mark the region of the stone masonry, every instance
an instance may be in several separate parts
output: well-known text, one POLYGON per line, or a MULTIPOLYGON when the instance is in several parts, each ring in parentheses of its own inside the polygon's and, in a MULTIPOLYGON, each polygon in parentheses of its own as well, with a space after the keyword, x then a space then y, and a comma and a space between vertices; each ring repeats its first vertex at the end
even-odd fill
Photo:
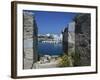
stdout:
POLYGON ((63 35, 62 39, 63 37, 62 42, 64 54, 68 54, 68 27, 66 27, 62 33, 63 35))
POLYGON ((74 22, 70 22, 67 26, 62 33, 63 35, 63 42, 62 40, 63 46, 63 50, 65 54, 69 55, 70 50, 72 50, 72 48, 75 52, 75 22, 73 21, 74 22))
POLYGON ((75 17, 73 20, 73 22, 68 24, 68 26, 64 29, 63 34, 63 49, 65 54, 66 52, 69 56, 69 51, 70 53, 69 49, 73 50, 72 49, 72 47, 73 47, 75 55, 74 60, 74 66, 90 66, 91 64, 91 45, 90 47, 91 43, 91 30, 90 32, 91 28, 91 19, 90 14, 85 14, 85 13, 83 14, 81 13, 76 16, 75 17), (70 30, 75 30, 71 32, 70 30), (71 37, 73 38, 70 38, 71 37))
POLYGON ((34 15, 32 12, 27 11, 23 11, 23 28, 24 32, 23 36, 24 40, 24 54, 23 52, 24 59, 23 63, 24 62, 23 64, 23 68, 26 69, 31 69, 33 65, 34 62, 38 61, 37 46, 37 34, 38 30, 37 32, 37 27, 34 15))
POLYGON ((90 66, 91 64, 91 45, 90 47, 91 43, 91 30, 90 32, 91 26, 91 19, 90 14, 79 14, 79 16, 78 14, 74 20, 76 24, 75 27, 75 50, 77 54, 77 52, 80 53, 80 60, 78 65, 77 63, 74 65, 79 66, 77 65, 84 66, 90 66))

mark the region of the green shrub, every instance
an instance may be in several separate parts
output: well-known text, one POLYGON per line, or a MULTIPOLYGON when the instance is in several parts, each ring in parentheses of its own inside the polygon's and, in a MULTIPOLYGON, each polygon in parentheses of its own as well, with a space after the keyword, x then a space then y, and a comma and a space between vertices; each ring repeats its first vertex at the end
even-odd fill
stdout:
POLYGON ((59 66, 62 67, 69 67, 70 65, 70 60, 68 59, 70 59, 68 55, 64 54, 63 56, 59 57, 59 66))
POLYGON ((77 48, 75 51, 72 51, 69 53, 72 58, 74 62, 73 61, 74 66, 79 66, 80 64, 80 52, 77 48))

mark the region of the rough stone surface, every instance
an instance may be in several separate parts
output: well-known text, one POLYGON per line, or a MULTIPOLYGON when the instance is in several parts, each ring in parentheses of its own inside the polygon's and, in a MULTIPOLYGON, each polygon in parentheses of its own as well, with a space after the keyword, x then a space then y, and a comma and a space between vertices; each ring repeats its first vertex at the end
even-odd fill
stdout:
POLYGON ((68 28, 65 28, 62 34, 63 34, 63 45, 64 53, 68 53, 66 54, 71 55, 69 54, 73 49, 75 53, 75 57, 76 56, 74 63, 74 66, 90 66, 91 64, 91 56, 90 58, 91 54, 91 46, 90 48, 91 40, 91 35, 90 37, 91 33, 90 34, 91 24, 90 26, 91 22, 90 14, 85 14, 85 13, 83 14, 78 14, 73 20, 73 22, 69 23, 67 27, 68 28))
POLYGON ((62 33, 63 35, 62 43, 63 47, 64 54, 68 54, 68 28, 66 27, 62 33))
POLYGON ((65 28, 62 34, 63 34, 63 47, 64 53, 69 54, 70 53, 70 49, 71 51, 74 47, 75 50, 75 22, 73 21, 74 22, 70 22, 67 27, 68 28, 65 28))
POLYGON ((34 62, 37 61, 38 57, 37 50, 36 46, 37 48, 37 26, 35 20, 34 14, 32 12, 24 11, 23 14, 23 23, 24 27, 23 25, 24 32, 23 36, 24 34, 24 54, 23 52, 24 58, 24 65, 23 63, 24 69, 31 69, 33 65, 34 62))
POLYGON ((77 51, 78 50, 80 54, 80 64, 78 65, 84 66, 88 66, 92 64, 90 64, 91 62, 91 56, 90 58, 91 52, 90 53, 91 48, 90 46, 91 42, 90 37, 91 39, 90 33, 91 35, 90 31, 91 33, 90 29, 91 27, 90 22, 91 24, 90 14, 79 14, 75 19, 76 24, 75 29, 75 51, 77 51))

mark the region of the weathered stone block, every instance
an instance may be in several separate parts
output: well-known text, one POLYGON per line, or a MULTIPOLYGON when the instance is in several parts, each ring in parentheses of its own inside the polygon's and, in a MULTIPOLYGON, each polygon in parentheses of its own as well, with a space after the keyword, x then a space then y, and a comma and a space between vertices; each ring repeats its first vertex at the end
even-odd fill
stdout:
POLYGON ((32 68, 34 62, 38 60, 38 55, 37 50, 36 46, 37 48, 37 40, 38 42, 37 37, 37 27, 35 19, 34 14, 33 12, 25 11, 23 13, 23 27, 24 31, 23 29, 24 33, 24 55, 23 53, 24 57, 24 69, 28 69, 32 68))

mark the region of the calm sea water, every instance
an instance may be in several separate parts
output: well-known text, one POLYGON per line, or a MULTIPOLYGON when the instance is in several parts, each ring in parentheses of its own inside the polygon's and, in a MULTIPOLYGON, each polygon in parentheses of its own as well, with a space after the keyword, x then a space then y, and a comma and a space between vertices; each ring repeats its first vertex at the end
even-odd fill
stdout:
POLYGON ((56 44, 52 43, 43 43, 39 42, 38 45, 38 53, 41 55, 59 55, 63 53, 62 46, 62 44, 60 43, 56 44))
MULTIPOLYGON (((38 42, 38 52, 40 56, 47 55, 59 55, 63 53, 62 46, 62 44, 60 43, 56 44, 52 43, 46 43, 38 42)), ((32 46, 33 44, 32 45, 33 41, 31 40, 26 40, 28 41, 24 40, 24 48, 32 48, 32 46)))

